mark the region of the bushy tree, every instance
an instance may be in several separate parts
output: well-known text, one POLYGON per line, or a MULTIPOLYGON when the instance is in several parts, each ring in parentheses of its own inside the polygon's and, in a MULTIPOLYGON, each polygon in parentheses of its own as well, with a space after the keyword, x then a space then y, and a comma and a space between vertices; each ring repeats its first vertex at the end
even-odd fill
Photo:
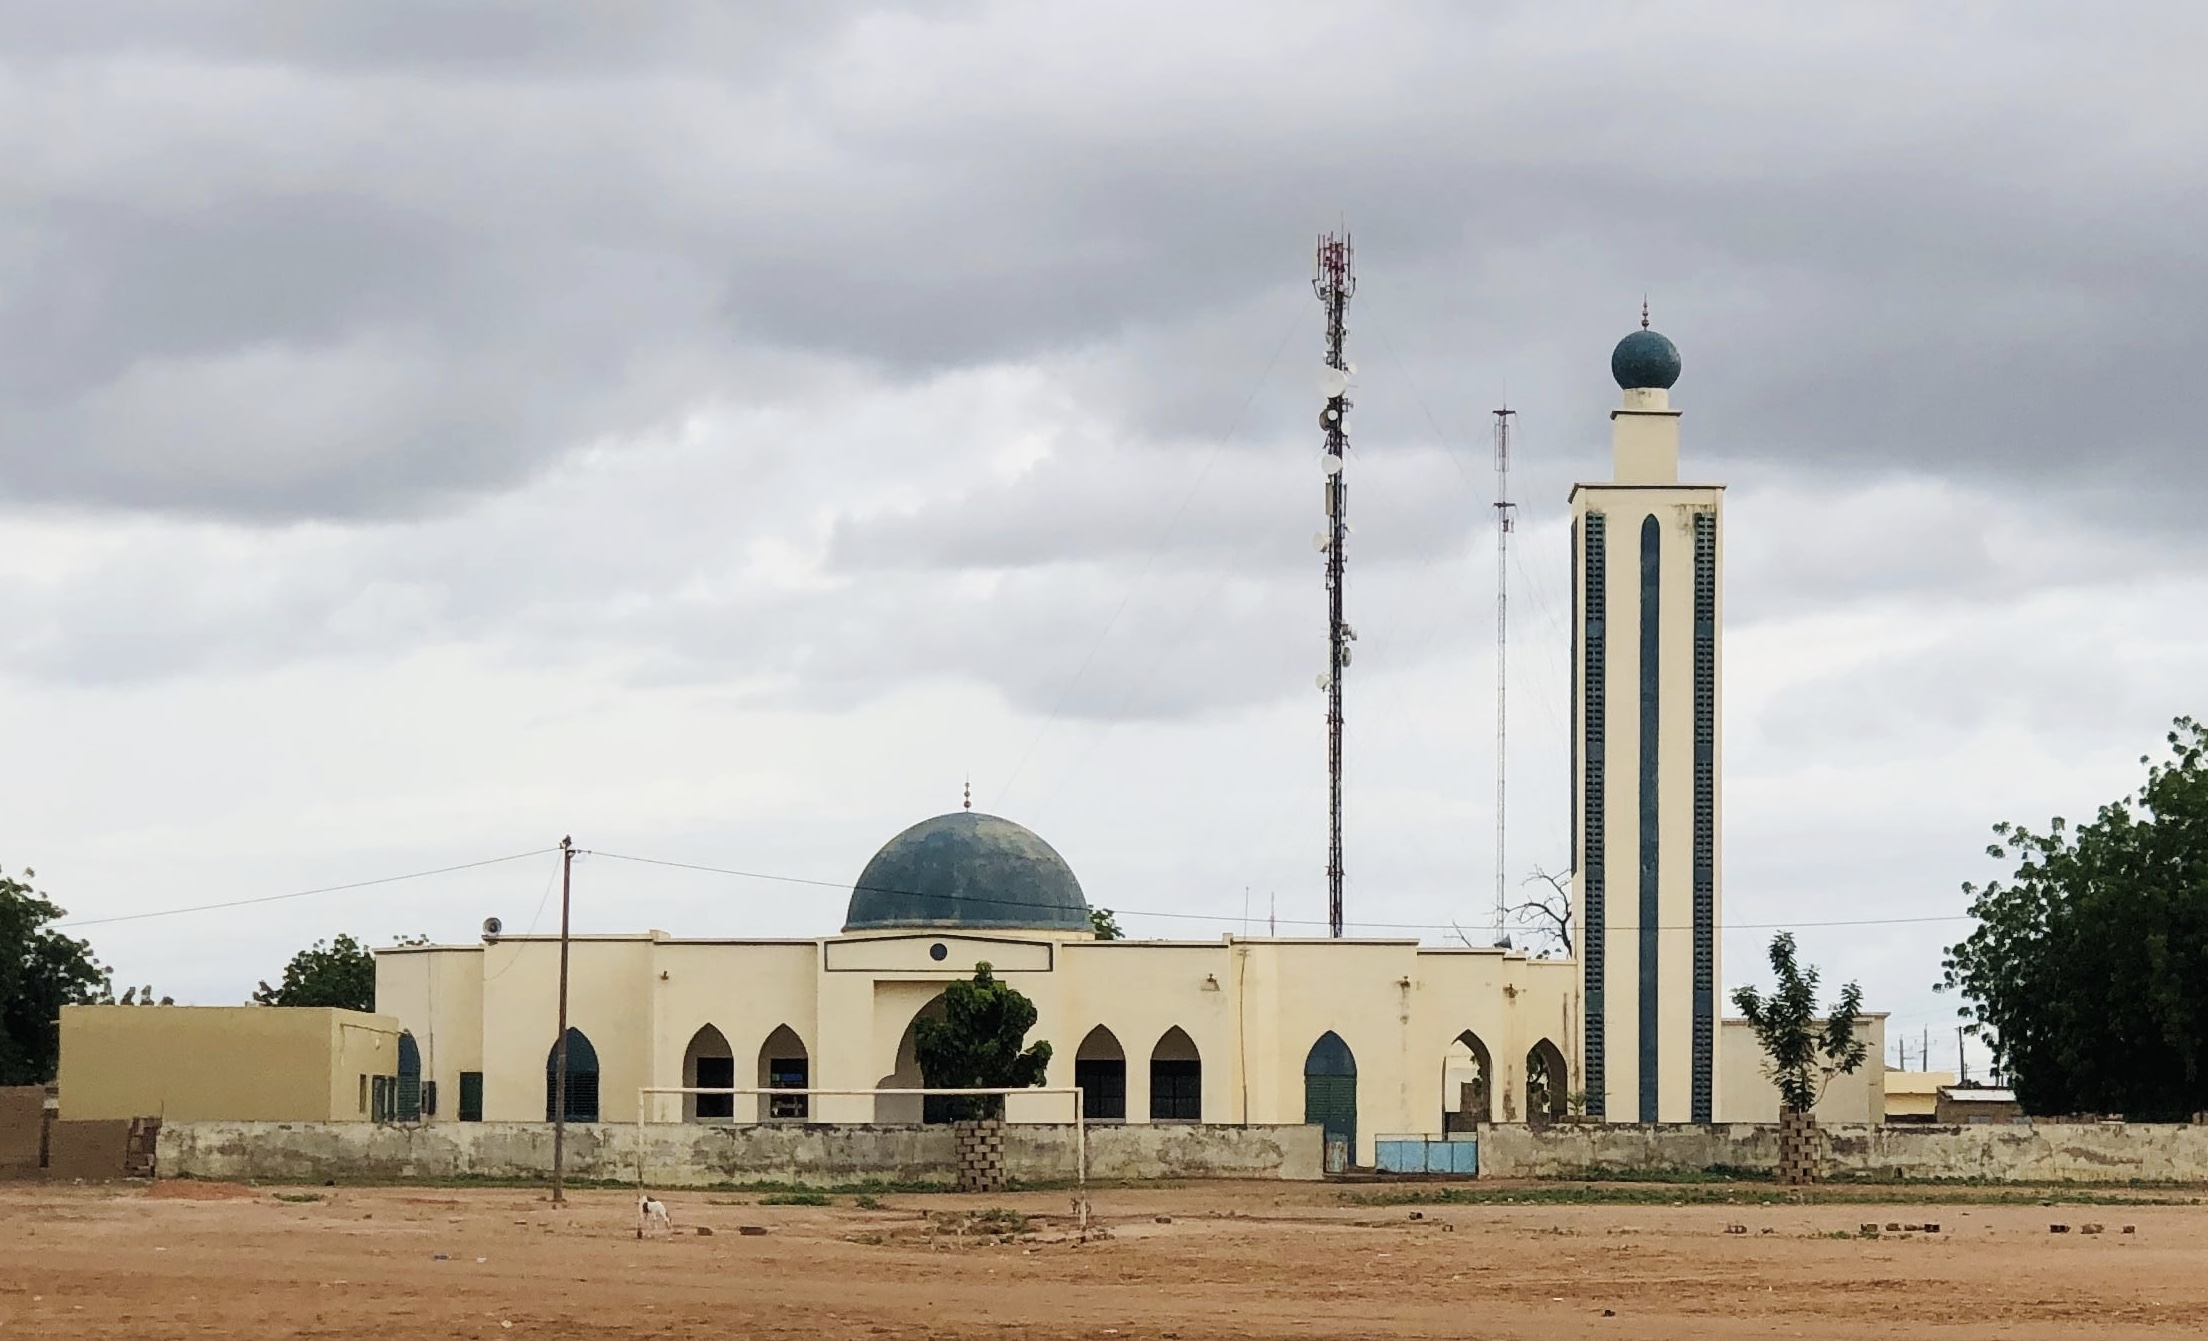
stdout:
POLYGON ((360 1011, 373 1011, 375 1002, 375 960, 366 946, 348 934, 340 934, 329 942, 317 941, 313 946, 294 955, 285 968, 280 984, 274 987, 263 980, 252 995, 253 1004, 300 1007, 334 1007, 360 1011))
POLYGON ((1848 983, 1820 1025, 1817 996, 1820 974, 1816 968, 1798 966, 1794 935, 1783 931, 1772 938, 1768 953, 1777 986, 1768 998, 1747 985, 1734 990, 1733 1001, 1754 1030, 1767 1056, 1767 1071, 1779 1089, 1783 1109, 1803 1114, 1813 1109, 1833 1077, 1856 1071, 1868 1057, 1867 1043, 1856 1036, 1856 1025, 1861 1014, 1862 993, 1858 983, 1848 983))
MULTIPOLYGON (((973 980, 950 982, 944 993, 945 1015, 940 1019, 920 1019, 915 1026, 916 1053, 926 1088, 1017 1088, 1043 1085, 1052 1047, 1046 1040, 1026 1045, 1026 1034, 1039 1017, 1036 1007, 1020 991, 994 978, 990 964, 978 963, 973 980)), ((954 1100, 947 1106, 956 1117, 1002 1116, 1001 1095, 954 1100)))
POLYGON ((2018 863, 2010 878, 1964 888, 1979 926, 1947 951, 1941 989, 1959 992, 1970 1031, 1984 1037, 2026 1110, 2034 1113, 2113 1112, 2139 1120, 2180 1120, 2208 1107, 2208 727, 2180 717, 2167 736, 2170 758, 2148 765, 2147 781, 2137 794, 2102 807, 2091 822, 2074 826, 2055 816, 2042 833, 2012 822, 1995 825, 1990 857, 2018 863))
POLYGON ((67 937, 49 926, 67 913, 30 885, 35 873, 26 868, 20 880, 0 874, 0 1085, 32 1085, 52 1082, 59 1063, 58 1023, 62 1005, 95 1003, 109 997, 109 971, 97 962, 88 943, 67 937))
POLYGON ((1124 933, 1116 920, 1116 916, 1113 910, 1101 908, 1092 908, 1088 913, 1095 938, 1099 940, 1116 940, 1124 937, 1124 933))

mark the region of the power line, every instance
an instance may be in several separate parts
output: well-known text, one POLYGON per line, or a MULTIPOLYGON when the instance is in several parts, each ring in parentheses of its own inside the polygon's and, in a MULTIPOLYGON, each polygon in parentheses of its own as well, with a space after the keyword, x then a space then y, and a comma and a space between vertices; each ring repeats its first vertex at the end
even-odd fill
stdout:
MULTIPOLYGON (((361 881, 245 899, 57 923, 57 927, 93 926, 243 907, 385 885, 502 864, 558 852, 557 848, 547 847, 504 856, 361 881)), ((925 898, 922 891, 700 864, 589 849, 577 849, 577 855, 747 879, 860 892, 880 892, 925 898)), ((1745 931, 1920 924, 1973 920, 1969 914, 1729 924, 1726 931, 1745 931)), ((1127 916, 1172 920, 1238 923, 1241 919, 1234 915, 1117 908, 1127 916)), ((1452 933, 1454 923, 1357 922, 1348 925, 1377 930, 1452 933)), ((1061 907, 1040 901, 961 894, 959 902, 1015 909, 1061 907)), ((1275 920, 1291 925, 1327 926, 1327 920, 1286 917, 1275 920)), ((1691 926, 1659 926, 1661 930, 1686 931, 1691 926)))
POLYGON ((546 854, 557 848, 543 848, 515 854, 421 871, 274 895, 146 912, 67 921, 55 924, 62 928, 101 925, 257 905, 365 888, 490 866, 546 854))
MULTIPOLYGON (((924 898, 921 891, 713 866, 586 849, 582 854, 621 861, 750 879, 863 892, 890 893, 924 898)), ((1729 924, 1726 931, 1743 931, 1927 923, 1972 920, 1969 914, 1955 915, 1729 924)), ((1239 915, 1169 912, 1120 907, 1112 910, 1125 915, 1165 919, 1240 923, 1239 915)), ((1056 908, 1061 905, 1032 900, 993 897, 961 893, 958 902, 1009 908, 1056 908)), ((1350 925, 1383 930, 1453 931, 1452 923, 1359 922, 1350 925)), ((1329 920, 1286 917, 1276 921, 1293 925, 1327 926, 1329 920)), ((1691 924, 1663 926, 1658 930, 1691 931, 1691 924)))

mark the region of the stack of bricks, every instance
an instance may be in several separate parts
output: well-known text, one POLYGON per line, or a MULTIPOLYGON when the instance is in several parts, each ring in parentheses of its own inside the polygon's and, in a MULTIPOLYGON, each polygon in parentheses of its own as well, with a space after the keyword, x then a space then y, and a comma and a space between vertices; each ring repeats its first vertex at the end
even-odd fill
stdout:
POLYGON ((1818 1149, 1819 1134, 1813 1113, 1781 1110, 1779 1129, 1779 1158, 1777 1177, 1782 1184, 1797 1185, 1818 1181, 1821 1162, 1818 1149))
POLYGON ((1005 1188, 1003 1123, 1000 1119, 958 1121, 954 1126, 958 1187, 961 1192, 1001 1192, 1005 1188))

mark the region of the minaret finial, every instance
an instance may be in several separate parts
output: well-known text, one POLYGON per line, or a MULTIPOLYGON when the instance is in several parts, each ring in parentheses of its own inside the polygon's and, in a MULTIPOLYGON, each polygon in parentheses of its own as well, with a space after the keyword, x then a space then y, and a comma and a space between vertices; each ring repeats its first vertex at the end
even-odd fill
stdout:
POLYGON ((1642 329, 1648 329, 1650 325, 1649 304, 1646 294, 1644 292, 1644 300, 1642 305, 1641 324, 1642 329))
POLYGON ((963 795, 963 810, 971 811, 971 786, 970 775, 964 782, 963 795))

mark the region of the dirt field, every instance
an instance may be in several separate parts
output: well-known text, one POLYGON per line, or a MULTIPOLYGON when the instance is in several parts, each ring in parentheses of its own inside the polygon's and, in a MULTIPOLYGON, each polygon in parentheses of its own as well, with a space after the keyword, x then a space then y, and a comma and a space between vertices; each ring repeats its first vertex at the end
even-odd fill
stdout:
POLYGON ((1357 1205, 1335 1187, 1220 1183, 1095 1193, 1092 1205, 1109 1238, 1082 1244, 1069 1237, 1067 1194, 1023 1193, 990 1199, 884 1194, 880 1208, 761 1205, 747 1194, 670 1194, 677 1235, 638 1242, 633 1196, 587 1190, 558 1212, 535 1191, 408 1189, 251 1189, 184 1183, 143 1189, 0 1187, 0 1337, 868 1337, 1164 1338, 1255 1337, 1890 1337, 2001 1337, 2198 1336, 2208 1333, 2208 1206, 1758 1205, 1357 1205), (1855 1237, 1860 1224, 1938 1222, 1940 1232, 1855 1237), (1029 1215, 1029 1235, 1003 1237, 1008 1221, 969 1218, 989 1206, 1029 1215))

